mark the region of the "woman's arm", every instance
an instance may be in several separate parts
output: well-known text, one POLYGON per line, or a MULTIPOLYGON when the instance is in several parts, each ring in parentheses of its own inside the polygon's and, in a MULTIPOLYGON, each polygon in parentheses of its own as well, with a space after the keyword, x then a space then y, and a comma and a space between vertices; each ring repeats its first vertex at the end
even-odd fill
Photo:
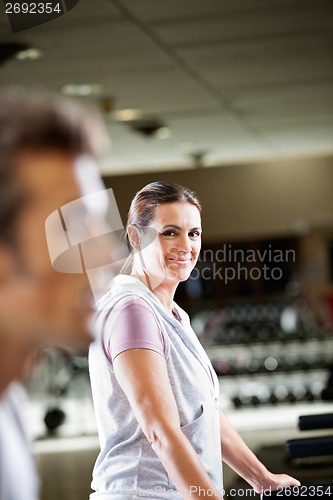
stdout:
POLYGON ((204 492, 212 493, 216 489, 199 459, 195 451, 181 430, 178 411, 169 380, 166 363, 162 355, 147 349, 131 349, 121 353, 115 357, 113 364, 116 377, 127 397, 141 428, 164 467, 178 490, 186 499, 199 500, 206 496, 215 500, 222 500, 222 495, 218 493, 205 495, 204 492))
POLYGON ((285 474, 271 474, 248 447, 227 418, 221 410, 220 412, 220 419, 221 441, 222 453, 223 461, 228 464, 231 468, 251 485, 257 493, 269 488, 275 489, 279 486, 285 487, 290 486, 299 486, 300 482, 294 478, 285 474))

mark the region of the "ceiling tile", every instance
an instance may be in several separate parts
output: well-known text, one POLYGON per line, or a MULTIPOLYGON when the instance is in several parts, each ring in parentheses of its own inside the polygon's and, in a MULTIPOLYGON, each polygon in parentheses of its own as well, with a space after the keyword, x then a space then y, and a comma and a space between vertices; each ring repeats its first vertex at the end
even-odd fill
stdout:
MULTIPOLYGON (((221 12, 211 12, 207 9, 205 15, 176 18, 170 21, 152 24, 153 30, 164 42, 173 47, 196 46, 217 42, 244 41, 258 40, 267 38, 272 39, 283 36, 297 36, 308 33, 331 31, 333 27, 332 7, 328 1, 318 1, 314 10, 313 0, 303 2, 301 10, 298 2, 281 3, 275 4, 269 1, 259 6, 257 2, 249 2, 240 9, 226 11, 221 9, 221 12)), ((225 6, 225 1, 220 3, 225 6)))

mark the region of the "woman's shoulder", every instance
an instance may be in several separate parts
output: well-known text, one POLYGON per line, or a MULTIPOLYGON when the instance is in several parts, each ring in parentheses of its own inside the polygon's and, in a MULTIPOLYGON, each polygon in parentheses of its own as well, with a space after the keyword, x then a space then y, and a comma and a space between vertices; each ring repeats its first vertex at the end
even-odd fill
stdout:
POLYGON ((151 311, 151 308, 146 300, 142 297, 138 295, 134 294, 130 294, 122 297, 118 300, 117 305, 123 309, 129 308, 134 309, 142 309, 146 310, 151 311))
POLYGON ((140 282, 136 279, 131 276, 125 275, 117 275, 111 282, 109 290, 98 300, 97 304, 97 311, 109 310, 116 304, 128 298, 133 298, 133 300, 137 298, 144 297, 145 291, 140 286, 140 282))

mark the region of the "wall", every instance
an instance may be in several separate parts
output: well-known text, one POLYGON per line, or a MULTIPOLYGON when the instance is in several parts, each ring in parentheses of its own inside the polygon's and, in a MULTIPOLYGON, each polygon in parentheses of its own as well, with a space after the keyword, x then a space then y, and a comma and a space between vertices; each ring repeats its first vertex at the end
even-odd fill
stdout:
POLYGON ((333 283, 331 279, 331 267, 333 264, 330 260, 329 249, 329 242, 333 240, 333 226, 326 228, 315 228, 301 238, 299 252, 300 269, 302 276, 302 280, 303 290, 318 321, 323 324, 333 327, 333 311, 329 308, 328 297, 333 298, 333 283))
POLYGON ((203 205, 203 220, 204 236, 206 241, 236 240, 249 238, 296 234, 306 230, 308 225, 333 224, 333 157, 279 162, 226 167, 217 167, 200 169, 109 177, 105 179, 106 185, 113 188, 123 221, 125 223, 129 205, 134 193, 147 183, 156 180, 167 180, 185 185, 196 191, 203 205))

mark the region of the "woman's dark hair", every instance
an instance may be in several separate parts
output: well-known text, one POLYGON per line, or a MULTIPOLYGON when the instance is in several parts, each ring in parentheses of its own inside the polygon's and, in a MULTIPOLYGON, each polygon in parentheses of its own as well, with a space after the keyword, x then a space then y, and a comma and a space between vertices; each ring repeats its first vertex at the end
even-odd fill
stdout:
MULTIPOLYGON (((202 209, 198 198, 194 192, 187 188, 177 184, 169 182, 161 182, 157 181, 148 184, 138 191, 131 202, 126 225, 126 229, 132 224, 142 227, 149 226, 153 220, 155 215, 155 208, 163 204, 177 202, 192 203, 190 204, 195 205, 200 213, 202 209)), ((133 253, 132 251, 121 270, 120 273, 126 273, 131 269, 133 261, 133 253)), ((127 242, 130 248, 131 246, 127 234, 127 242)))
POLYGON ((105 149, 108 140, 105 130, 99 117, 95 112, 85 109, 72 100, 55 95, 43 90, 39 91, 20 88, 15 88, 8 90, 1 90, 0 95, 0 240, 12 245, 15 239, 15 221, 17 216, 24 207, 26 200, 26 195, 15 175, 15 160, 20 153, 30 151, 58 151, 75 156, 86 154, 96 156, 105 149))

